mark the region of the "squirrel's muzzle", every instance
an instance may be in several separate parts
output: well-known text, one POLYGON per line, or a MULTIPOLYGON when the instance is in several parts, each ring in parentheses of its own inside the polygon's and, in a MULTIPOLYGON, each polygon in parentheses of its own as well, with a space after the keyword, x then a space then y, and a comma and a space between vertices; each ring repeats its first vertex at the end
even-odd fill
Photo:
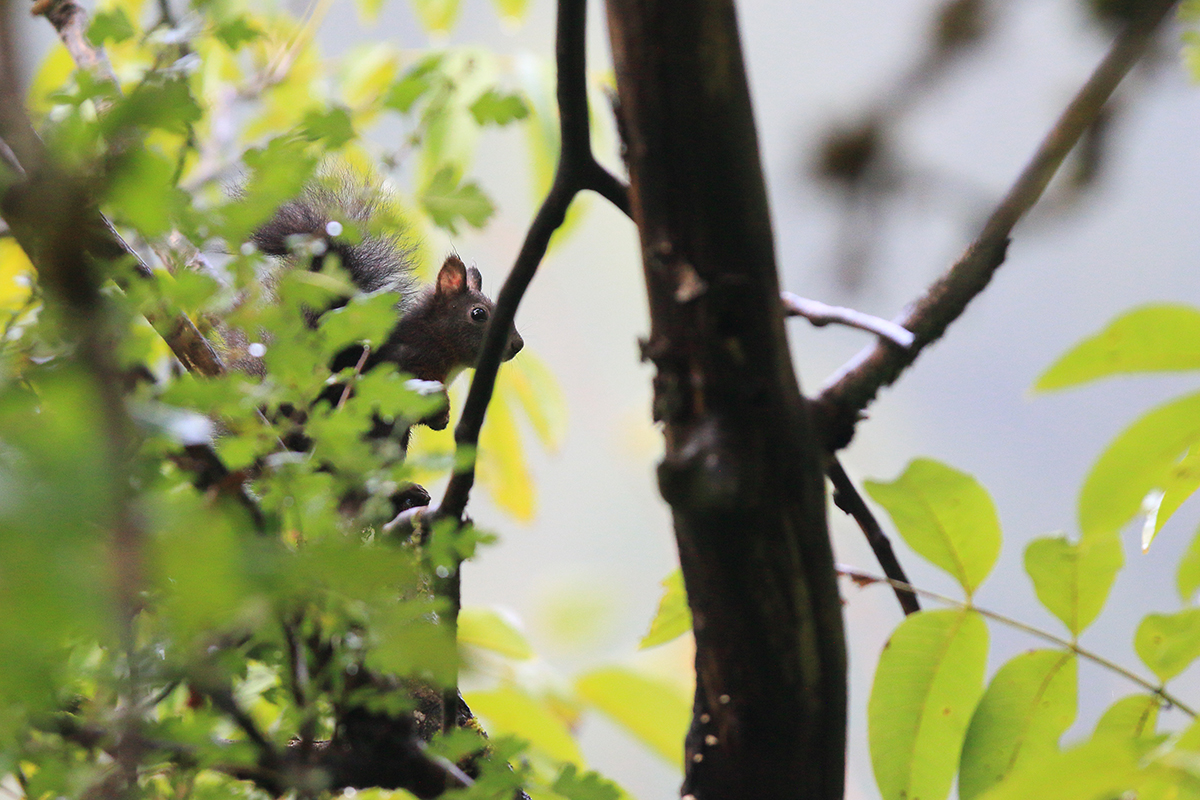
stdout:
POLYGON ((503 355, 503 361, 511 360, 524 346, 524 341, 520 334, 513 328, 510 333, 509 339, 503 355))

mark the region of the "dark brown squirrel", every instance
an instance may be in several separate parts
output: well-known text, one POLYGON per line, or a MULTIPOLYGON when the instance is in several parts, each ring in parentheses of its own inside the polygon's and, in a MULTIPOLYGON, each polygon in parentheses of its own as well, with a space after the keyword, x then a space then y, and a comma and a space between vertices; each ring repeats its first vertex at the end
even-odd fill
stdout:
MULTIPOLYGON (((264 253, 295 263, 302 254, 310 254, 309 270, 321 271, 330 252, 335 255, 358 289, 364 292, 387 290, 399 293, 398 320, 384 342, 363 359, 364 347, 355 343, 341 351, 330 366, 334 372, 361 364, 363 372, 385 361, 421 380, 440 382, 441 393, 463 368, 475 366, 495 306, 482 292, 480 272, 452 254, 445 259, 433 284, 419 289, 413 275, 411 250, 401 232, 378 234, 365 230, 381 209, 380 191, 342 179, 311 185, 299 198, 282 205, 271 219, 254 233, 251 241, 264 253), (357 242, 343 237, 340 219, 362 227, 364 233, 357 242)), ((399 440, 401 451, 407 451, 412 425, 377 418, 367 438, 399 440)), ((391 497, 394 513, 429 503, 429 494, 419 485, 409 485, 391 497)), ((449 424, 448 397, 440 412, 417 422, 439 431, 449 424)), ((523 348, 523 339, 513 326, 510 330, 502 360, 510 360, 523 348)), ((328 387, 317 400, 336 405, 345 388, 339 385, 328 387)), ((287 446, 306 451, 311 445, 300 431, 287 446)), ((346 304, 348 297, 332 303, 327 310, 346 304)), ((315 325, 319 313, 311 313, 309 323, 315 325)))
MULTIPOLYGON (((320 271, 329 252, 336 255, 358 289, 367 292, 386 290, 398 292, 400 317, 384 343, 368 355, 363 370, 387 361, 419 379, 447 384, 465 367, 474 366, 495 306, 482 292, 480 271, 467 267, 455 253, 446 258, 432 286, 417 290, 413 276, 411 251, 400 234, 365 234, 356 243, 341 237, 339 218, 362 224, 369 223, 380 207, 380 196, 376 190, 342 181, 340 185, 318 184, 309 187, 300 198, 284 204, 269 221, 254 233, 252 241, 264 254, 283 257, 295 256, 297 244, 307 238, 312 257, 309 269, 320 271)), ((362 345, 352 345, 337 355, 331 367, 334 371, 357 365, 363 356, 362 345)), ((502 358, 507 362, 523 348, 523 339, 513 327, 502 358)), ((448 425, 449 408, 421 422, 439 431, 448 425)))

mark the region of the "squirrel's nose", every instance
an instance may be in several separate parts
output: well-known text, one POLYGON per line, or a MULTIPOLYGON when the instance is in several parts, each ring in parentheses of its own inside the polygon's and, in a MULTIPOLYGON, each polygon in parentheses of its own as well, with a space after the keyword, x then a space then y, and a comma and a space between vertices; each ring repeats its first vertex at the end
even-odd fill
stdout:
POLYGON ((513 330, 510 336, 504 357, 505 361, 512 359, 524 346, 523 339, 517 331, 513 330))

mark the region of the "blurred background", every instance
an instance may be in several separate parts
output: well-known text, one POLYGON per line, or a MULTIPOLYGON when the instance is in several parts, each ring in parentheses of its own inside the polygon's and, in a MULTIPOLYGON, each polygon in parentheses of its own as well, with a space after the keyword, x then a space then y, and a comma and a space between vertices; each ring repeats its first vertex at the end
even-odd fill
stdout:
MULTIPOLYGON (((1077 0, 792 2, 788 0, 748 0, 738 9, 770 196, 782 285, 797 294, 891 318, 957 258, 1063 107, 1105 52, 1123 4, 1077 0)), ((1028 387, 1058 355, 1125 309, 1154 300, 1200 304, 1196 265, 1200 247, 1200 94, 1179 58, 1181 28, 1170 26, 1154 54, 1119 89, 1110 116, 1032 215, 1017 227, 1007 261, 990 287, 893 388, 883 393, 842 459, 852 477, 891 480, 916 456, 931 456, 974 475, 992 492, 1006 536, 1000 562, 976 601, 1061 635, 1061 625, 1038 605, 1021 564, 1026 541, 1049 532, 1074 532, 1077 491, 1092 462, 1117 432, 1148 408, 1195 386, 1187 376, 1110 380, 1077 390, 1033 397, 1028 387)), ((590 196, 580 225, 550 252, 517 318, 528 346, 548 364, 562 386, 568 417, 565 438, 556 453, 530 448, 538 504, 532 521, 515 521, 476 493, 472 514, 502 538, 464 571, 464 602, 505 608, 518 618, 542 658, 527 666, 535 679, 566 684, 581 668, 629 663, 688 684, 691 666, 687 640, 639 654, 637 645, 655 611, 662 578, 676 565, 670 519, 653 481, 661 441, 650 420, 650 367, 639 363, 637 341, 648 329, 636 231, 625 216, 590 196)), ((1126 566, 1102 615, 1081 643, 1137 671, 1132 630, 1147 611, 1176 609, 1173 566, 1194 533, 1200 510, 1192 501, 1168 524, 1147 554, 1140 553, 1137 530, 1127 532, 1126 566)), ((531 153, 518 127, 488 134, 475 173, 500 208, 487 230, 431 243, 435 251, 452 245, 481 268, 492 293, 512 263, 538 201, 529 177, 531 153)), ((847 797, 876 798, 866 744, 865 709, 878 651, 902 615, 890 590, 843 585, 852 674, 847 797)), ((533 0, 527 21, 518 28, 503 24, 490 3, 468 0, 453 34, 435 44, 481 44, 503 54, 516 75, 535 81, 553 54, 553 6, 548 0, 533 0)), ((602 718, 586 717, 581 736, 589 763, 644 800, 675 796, 681 773, 602 718)), ((361 22, 349 0, 336 0, 320 32, 330 56, 382 39, 414 50, 429 43, 409 4, 395 0, 369 25, 361 22)), ((869 340, 866 334, 792 320, 792 351, 803 389, 810 393, 869 340)), ((1078 731, 1089 730, 1107 704, 1136 687, 1083 661, 1078 731)), ((872 571, 879 570, 854 523, 830 507, 837 560, 872 571)), ((609 57, 601 4, 592 2, 588 61, 598 83, 608 81, 609 57)), ((48 25, 17 9, 29 70, 55 42, 48 25)), ((953 581, 920 562, 893 533, 898 555, 915 584, 954 595, 953 581)), ((1040 643, 1024 634, 992 626, 992 667, 1040 643)), ((619 170, 617 145, 605 107, 598 106, 598 155, 619 170)), ((1174 685, 1181 696, 1195 698, 1200 682, 1194 669, 1174 685)), ((382 147, 393 130, 377 129, 382 147)))

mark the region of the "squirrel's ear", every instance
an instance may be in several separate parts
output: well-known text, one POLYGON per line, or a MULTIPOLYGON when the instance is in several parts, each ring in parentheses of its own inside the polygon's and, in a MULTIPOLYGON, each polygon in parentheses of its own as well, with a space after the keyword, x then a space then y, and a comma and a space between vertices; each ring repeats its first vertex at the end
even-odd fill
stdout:
POLYGON ((480 271, 476 267, 467 268, 467 287, 474 292, 482 292, 482 279, 480 271))
POLYGON ((445 259, 437 278, 437 290, 439 294, 449 295, 461 293, 467 284, 467 271, 465 266, 458 256, 452 254, 445 259))

